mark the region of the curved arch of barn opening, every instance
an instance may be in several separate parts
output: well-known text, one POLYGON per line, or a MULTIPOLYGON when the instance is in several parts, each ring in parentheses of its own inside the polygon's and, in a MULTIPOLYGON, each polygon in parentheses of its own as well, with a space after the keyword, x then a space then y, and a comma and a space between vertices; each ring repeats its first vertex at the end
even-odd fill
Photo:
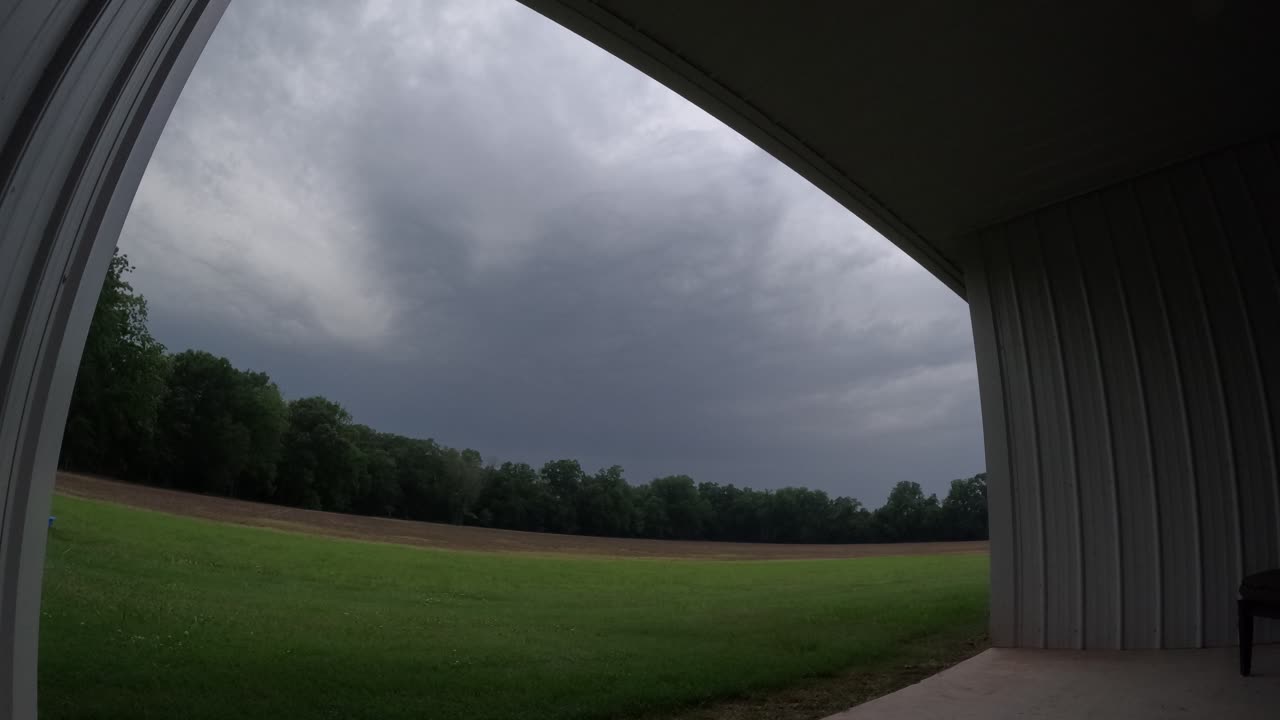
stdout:
MULTIPOLYGON (((1237 586, 1243 576, 1280 565, 1280 151, 1280 49, 1271 40, 1275 9, 1248 3, 1051 4, 1045 8, 1004 1, 982 16, 946 3, 914 3, 870 12, 862 6, 682 5, 601 0, 529 0, 525 3, 656 78, 761 146, 875 227, 969 302, 977 351, 990 486, 992 640, 996 646, 1083 649, 1196 648, 1237 644, 1237 586)), ((0 64, 7 82, 0 114, 0 264, 7 280, 0 292, 0 476, 6 497, 0 525, 0 692, 12 717, 34 716, 36 642, 45 529, 63 422, 95 298, 141 174, 185 80, 227 3, 221 0, 47 3, 19 0, 0 21, 0 64)), ((1276 639, 1276 627, 1259 624, 1259 640, 1276 639)))

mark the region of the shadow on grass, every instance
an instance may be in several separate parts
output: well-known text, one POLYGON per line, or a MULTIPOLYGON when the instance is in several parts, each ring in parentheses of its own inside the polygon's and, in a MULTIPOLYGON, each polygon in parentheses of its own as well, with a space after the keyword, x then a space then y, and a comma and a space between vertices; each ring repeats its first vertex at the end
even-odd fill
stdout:
POLYGON ((831 676, 817 677, 773 691, 763 691, 691 707, 675 713, 638 715, 637 720, 817 720, 891 693, 918 682, 981 652, 990 646, 986 631, 964 628, 951 633, 930 636, 903 645, 898 653, 873 667, 831 676))

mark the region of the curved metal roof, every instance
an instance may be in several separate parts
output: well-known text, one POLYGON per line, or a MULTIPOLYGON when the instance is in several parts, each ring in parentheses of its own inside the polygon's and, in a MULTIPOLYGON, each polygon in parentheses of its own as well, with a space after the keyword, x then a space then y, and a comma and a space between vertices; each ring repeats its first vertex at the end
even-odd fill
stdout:
POLYGON ((1270 132, 1280 126, 1280 43, 1276 43, 1280 4, 1206 0, 1114 2, 1073 2, 888 0, 873 2, 680 2, 676 0, 523 0, 527 5, 580 34, 677 91, 776 156, 854 211, 963 296, 965 241, 973 230, 1141 173, 1270 132))

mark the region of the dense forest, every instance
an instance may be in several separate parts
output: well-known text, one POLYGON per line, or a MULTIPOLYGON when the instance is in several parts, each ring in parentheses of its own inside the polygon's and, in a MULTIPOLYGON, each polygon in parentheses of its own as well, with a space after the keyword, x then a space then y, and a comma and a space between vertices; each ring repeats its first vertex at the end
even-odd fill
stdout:
POLYGON ((551 461, 538 468, 522 463, 485 464, 478 452, 379 431, 357 423, 339 404, 319 396, 286 401, 267 374, 238 369, 228 360, 196 349, 170 355, 148 332, 146 300, 134 291, 124 276, 133 269, 124 254, 115 254, 93 318, 68 418, 60 460, 63 468, 178 489, 323 510, 523 530, 615 536, 774 542, 883 542, 987 538, 985 474, 954 480, 944 501, 924 493, 917 482, 898 482, 882 507, 872 511, 856 500, 802 487, 756 490, 673 475, 632 485, 617 465, 589 474, 573 459, 551 461))

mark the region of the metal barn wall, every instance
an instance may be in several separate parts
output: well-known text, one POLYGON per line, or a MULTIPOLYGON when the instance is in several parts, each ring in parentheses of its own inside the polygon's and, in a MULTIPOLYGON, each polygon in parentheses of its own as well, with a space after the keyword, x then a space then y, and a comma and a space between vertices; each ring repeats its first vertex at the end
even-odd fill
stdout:
POLYGON ((152 150, 175 99, 228 0, 13 0, 0 5, 0 718, 35 717, 39 608, 47 521, 62 430, 88 326, 118 233, 152 150))
MULTIPOLYGON (((1243 573, 1280 565, 1280 489, 1277 478, 1280 416, 1280 151, 1270 140, 1215 153, 979 231, 965 269, 978 356, 989 469, 992 536, 992 638, 996 645, 1065 648, 1177 648, 1236 644, 1235 592, 1243 573)), ((1260 622, 1259 635, 1277 637, 1275 624, 1260 622)))

